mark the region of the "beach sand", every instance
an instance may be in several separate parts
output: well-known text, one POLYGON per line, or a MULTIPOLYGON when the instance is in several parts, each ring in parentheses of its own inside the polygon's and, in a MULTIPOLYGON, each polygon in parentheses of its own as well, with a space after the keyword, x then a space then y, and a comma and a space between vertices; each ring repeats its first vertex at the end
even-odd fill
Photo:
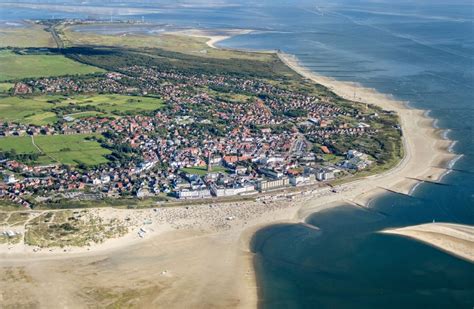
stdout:
MULTIPOLYGON (((201 205, 189 207, 169 207, 139 210, 109 209, 92 209, 95 215, 103 217, 130 218, 130 233, 124 237, 83 248, 70 247, 49 249, 39 249, 22 245, 0 245, 0 307, 75 308, 117 306, 148 308, 153 307, 180 308, 252 308, 257 302, 256 283, 253 271, 253 257, 247 244, 256 229, 267 224, 296 217, 297 205, 282 199, 272 203, 254 202, 201 205), (140 229, 147 230, 143 239, 138 236, 140 229), (247 234, 242 237, 243 230, 247 234)), ((297 203, 311 196, 298 194, 295 199, 297 203)))
POLYGON ((465 225, 444 223, 430 223, 425 224, 394 229, 383 230, 382 233, 399 235, 409 237, 423 242, 466 260, 474 263, 474 227, 465 225))
MULTIPOLYGON (((136 216, 127 236, 87 248, 69 248, 50 251, 32 252, 31 248, 19 246, 15 248, 0 247, 0 305, 16 307, 28 305, 53 308, 76 308, 111 305, 120 306, 181 308, 249 308, 256 307, 258 299, 252 254, 249 249, 250 238, 261 227, 280 222, 302 222, 307 215, 343 203, 348 203, 365 207, 374 198, 390 189, 407 195, 413 186, 423 180, 436 181, 447 171, 442 167, 453 158, 439 132, 432 127, 433 120, 427 117, 425 111, 410 108, 404 103, 356 84, 336 81, 310 72, 299 65, 296 59, 289 55, 279 54, 283 62, 302 75, 329 88, 340 96, 353 100, 356 88, 356 100, 373 104, 398 113, 404 134, 405 158, 390 171, 349 182, 336 187, 337 194, 326 188, 315 189, 287 200, 283 195, 279 201, 238 203, 172 208, 159 208, 157 212, 153 210, 102 210, 113 216, 136 216), (137 237, 137 231, 149 217, 154 223, 144 228, 148 231, 144 239, 137 237)), ((214 37, 207 43, 212 46, 227 36, 214 37)))

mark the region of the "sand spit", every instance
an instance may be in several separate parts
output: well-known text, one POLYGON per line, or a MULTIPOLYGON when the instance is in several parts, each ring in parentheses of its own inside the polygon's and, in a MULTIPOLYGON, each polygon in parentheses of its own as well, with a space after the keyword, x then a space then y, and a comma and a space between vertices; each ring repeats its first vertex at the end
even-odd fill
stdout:
POLYGON ((442 223, 430 223, 425 224, 394 229, 385 230, 381 233, 400 235, 415 239, 454 255, 471 262, 474 262, 474 227, 465 225, 442 223))
POLYGON ((206 43, 209 47, 214 48, 219 48, 214 45, 219 42, 230 38, 234 36, 248 34, 254 31, 253 30, 247 29, 231 29, 217 30, 189 29, 184 30, 176 31, 170 33, 184 35, 196 37, 208 38, 209 39, 206 43))

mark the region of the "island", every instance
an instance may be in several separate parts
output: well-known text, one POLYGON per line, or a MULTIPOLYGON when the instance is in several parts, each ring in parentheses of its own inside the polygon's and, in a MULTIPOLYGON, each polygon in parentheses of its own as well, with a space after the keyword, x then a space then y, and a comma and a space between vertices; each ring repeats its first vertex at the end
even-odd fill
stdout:
POLYGON ((258 299, 250 240, 254 232, 268 224, 303 221, 306 214, 344 203, 370 210, 370 200, 385 192, 408 195, 418 182, 436 182, 447 171, 446 164, 455 157, 448 151, 452 141, 444 140, 423 111, 413 109, 373 90, 319 76, 303 68, 292 56, 279 52, 252 52, 215 48, 218 41, 250 30, 240 29, 210 31, 179 29, 155 35, 129 31, 145 25, 135 22, 108 23, 94 20, 43 20, 24 22, 23 28, 3 31, 0 42, 0 170, 3 180, 0 184, 0 219, 3 229, 0 238, 0 298, 9 306, 73 306, 78 303, 103 307, 140 306, 203 307, 254 307, 258 299), (116 30, 108 33, 94 31, 108 27, 116 30))

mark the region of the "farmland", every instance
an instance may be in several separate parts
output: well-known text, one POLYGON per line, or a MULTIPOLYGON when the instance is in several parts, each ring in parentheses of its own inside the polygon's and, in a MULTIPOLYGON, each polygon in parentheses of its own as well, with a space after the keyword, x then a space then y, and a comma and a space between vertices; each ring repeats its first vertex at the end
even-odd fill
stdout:
POLYGON ((74 118, 82 118, 95 115, 107 117, 130 113, 134 114, 146 111, 152 111, 163 107, 163 100, 153 97, 135 97, 123 95, 83 95, 74 97, 56 96, 13 97, 8 97, 0 98, 0 120, 29 124, 39 125, 52 124, 58 120, 58 115, 52 110, 56 108, 66 108, 61 115, 69 115, 74 118), (74 111, 75 106, 87 109, 92 109, 89 111, 74 111))
POLYGON ((102 71, 101 69, 73 61, 61 55, 46 54, 30 55, 20 55, 8 50, 0 50, 0 81, 37 77, 58 76, 80 74, 88 74, 102 71))
POLYGON ((38 148, 33 145, 31 136, 15 137, 6 137, 0 139, 0 150, 5 152, 8 151, 13 151, 19 154, 29 154, 34 153, 39 154, 38 159, 31 163, 38 165, 45 164, 57 163, 75 165, 82 163, 86 165, 96 165, 106 163, 107 159, 103 156, 111 152, 103 147, 96 141, 87 139, 93 135, 87 134, 78 134, 76 135, 66 135, 40 136, 34 137, 34 141, 38 148))

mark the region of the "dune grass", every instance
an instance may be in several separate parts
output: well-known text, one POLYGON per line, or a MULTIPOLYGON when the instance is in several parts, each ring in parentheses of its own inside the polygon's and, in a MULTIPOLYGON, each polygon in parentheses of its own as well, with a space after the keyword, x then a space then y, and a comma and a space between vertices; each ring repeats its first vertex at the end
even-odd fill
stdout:
POLYGON ((51 34, 45 31, 45 26, 41 25, 34 24, 28 23, 22 23, 21 27, 4 27, 0 28, 0 47, 55 47, 55 44, 51 34))
POLYGON ((133 34, 127 33, 126 35, 118 34, 99 34, 91 31, 87 31, 87 26, 76 25, 72 27, 67 26, 61 27, 61 39, 69 46, 92 45, 99 46, 117 46, 135 48, 158 48, 170 51, 207 58, 230 59, 232 58, 265 61, 273 61, 275 56, 271 53, 261 52, 251 52, 226 49, 217 49, 210 47, 206 43, 210 38, 189 35, 184 33, 144 34, 133 34), (83 31, 76 31, 79 29, 83 31))
POLYGON ((66 211, 45 212, 32 220, 26 225, 25 243, 32 246, 49 247, 77 246, 81 247, 96 243, 100 243, 109 238, 122 236, 127 232, 127 228, 117 219, 105 220, 85 210, 81 211, 77 211, 65 210, 66 211))

